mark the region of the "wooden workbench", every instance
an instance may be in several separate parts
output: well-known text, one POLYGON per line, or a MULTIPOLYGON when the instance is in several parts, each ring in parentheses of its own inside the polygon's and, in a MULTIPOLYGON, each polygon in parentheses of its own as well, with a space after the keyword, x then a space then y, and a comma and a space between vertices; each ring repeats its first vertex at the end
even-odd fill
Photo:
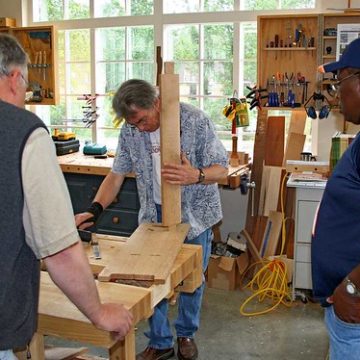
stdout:
MULTIPOLYGON (((58 156, 58 161, 63 172, 66 173, 93 174, 91 175, 102 175, 106 176, 112 168, 113 162, 113 158, 109 157, 104 159, 97 159, 92 156, 83 155, 81 152, 76 152, 68 155, 58 156)), ((228 176, 217 183, 220 185, 228 186, 232 188, 236 188, 240 186, 240 177, 244 174, 248 173, 248 165, 240 165, 236 167, 229 166, 228 172, 228 176)), ((131 174, 127 174, 128 177, 134 177, 134 173, 129 173, 131 174)))
MULTIPOLYGON (((133 328, 123 341, 113 341, 110 332, 100 330, 93 326, 89 321, 66 297, 55 285, 46 272, 42 272, 41 278, 38 324, 38 329, 31 346, 33 359, 44 360, 44 346, 43 335, 50 335, 92 344, 108 349, 109 360, 135 360, 135 336, 133 328)), ((127 309, 134 315, 134 327, 139 321, 150 317, 155 306, 163 299, 172 295, 174 291, 192 292, 202 284, 202 251, 201 246, 184 244, 174 263, 171 273, 164 285, 154 285, 148 288, 144 288, 115 283, 103 282, 96 282, 102 302, 112 302, 124 304, 127 309)), ((91 249, 88 245, 86 248, 91 266, 96 275, 106 264, 103 259, 97 260, 93 258, 91 249)), ((121 242, 109 240, 99 240, 100 251, 114 251, 121 246, 121 242)))

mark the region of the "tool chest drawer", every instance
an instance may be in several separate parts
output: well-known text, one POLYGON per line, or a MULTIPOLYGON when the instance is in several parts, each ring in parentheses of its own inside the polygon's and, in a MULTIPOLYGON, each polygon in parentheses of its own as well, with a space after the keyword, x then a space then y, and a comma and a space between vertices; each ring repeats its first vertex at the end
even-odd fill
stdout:
POLYGON ((294 283, 295 288, 304 289, 312 289, 312 284, 311 267, 311 263, 297 262, 296 263, 295 268, 296 276, 294 280, 295 284, 294 283))
MULTIPOLYGON (((114 200, 104 212, 99 219, 96 225, 96 230, 100 233, 123 236, 127 235, 131 235, 138 225, 138 214, 140 206, 135 178, 125 178, 125 179, 120 191, 114 200)), ((71 199, 74 213, 79 213, 85 211, 92 202, 105 176, 100 175, 67 173, 63 173, 67 184, 71 199)))
POLYGON ((115 198, 110 206, 113 208, 125 209, 129 209, 138 211, 140 207, 139 199, 138 196, 136 183, 135 179, 126 178, 122 186, 121 190, 115 198))
POLYGON ((296 252, 296 256, 295 260, 298 262, 307 262, 311 263, 311 244, 297 244, 295 254, 296 252))
POLYGON ((307 290, 312 290, 311 257, 311 252, 312 230, 314 221, 319 204, 323 195, 324 189, 320 188, 306 188, 296 187, 295 206, 295 223, 294 246, 294 262, 293 285, 292 297, 294 301, 296 297, 299 293, 302 293, 296 289, 307 290))
POLYGON ((124 236, 129 236, 135 231, 138 226, 138 212, 130 210, 124 210, 114 209, 109 207, 102 213, 96 225, 96 232, 99 233, 124 236))
POLYGON ((70 195, 73 207, 74 214, 85 211, 90 205, 94 197, 104 178, 103 176, 88 175, 67 173, 64 175, 70 195))

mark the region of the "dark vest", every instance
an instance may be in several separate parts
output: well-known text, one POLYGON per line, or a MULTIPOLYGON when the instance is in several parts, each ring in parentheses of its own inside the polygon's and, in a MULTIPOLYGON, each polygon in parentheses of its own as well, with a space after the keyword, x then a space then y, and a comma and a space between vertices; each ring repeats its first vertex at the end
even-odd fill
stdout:
POLYGON ((22 153, 26 142, 30 134, 37 128, 42 127, 46 128, 43 122, 35 115, 25 110, 4 102, 0 101, 0 204, 0 350, 10 349, 25 346, 31 339, 36 329, 39 287, 39 277, 40 273, 39 262, 30 248, 25 241, 25 233, 23 225, 23 211, 24 201, 21 172, 22 153))

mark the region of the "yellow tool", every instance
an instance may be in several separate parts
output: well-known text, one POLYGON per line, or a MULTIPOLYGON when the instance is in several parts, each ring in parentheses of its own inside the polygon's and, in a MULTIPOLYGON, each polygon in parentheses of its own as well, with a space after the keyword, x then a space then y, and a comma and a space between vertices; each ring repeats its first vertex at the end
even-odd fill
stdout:
POLYGON ((52 139, 56 141, 65 141, 69 140, 76 139, 76 134, 73 132, 61 132, 57 129, 55 129, 53 135, 52 134, 52 139))

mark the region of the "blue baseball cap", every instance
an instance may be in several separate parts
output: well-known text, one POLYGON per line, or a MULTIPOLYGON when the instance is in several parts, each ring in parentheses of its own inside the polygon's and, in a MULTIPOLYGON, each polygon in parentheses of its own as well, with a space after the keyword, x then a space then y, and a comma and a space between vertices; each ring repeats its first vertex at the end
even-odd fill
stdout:
POLYGON ((360 69, 360 38, 357 38, 350 43, 346 48, 338 61, 333 62, 325 64, 319 67, 319 72, 336 72, 339 70, 346 68, 355 68, 360 69))

